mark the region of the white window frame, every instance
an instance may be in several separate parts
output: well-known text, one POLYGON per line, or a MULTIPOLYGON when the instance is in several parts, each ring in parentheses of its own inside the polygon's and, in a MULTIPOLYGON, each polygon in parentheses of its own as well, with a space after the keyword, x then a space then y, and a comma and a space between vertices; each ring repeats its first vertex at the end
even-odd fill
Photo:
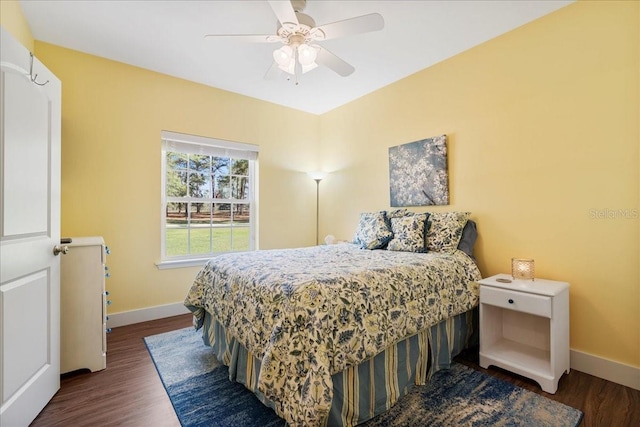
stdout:
POLYGON ((215 203, 230 204, 239 202, 231 198, 227 199, 209 198, 205 199, 190 197, 184 197, 179 200, 168 200, 166 195, 167 175, 166 152, 171 151, 182 152, 192 154, 201 154, 239 159, 245 159, 249 161, 249 194, 248 198, 249 208, 249 244, 250 250, 256 250, 258 246, 257 237, 258 226, 257 221, 257 187, 258 157, 259 147, 255 145, 167 131, 162 131, 161 138, 162 143, 161 150, 161 248, 160 259, 156 264, 159 269, 175 268, 195 266, 201 266, 209 259, 225 252, 213 252, 205 254, 192 254, 176 256, 166 256, 166 204, 171 202, 188 203, 215 203))

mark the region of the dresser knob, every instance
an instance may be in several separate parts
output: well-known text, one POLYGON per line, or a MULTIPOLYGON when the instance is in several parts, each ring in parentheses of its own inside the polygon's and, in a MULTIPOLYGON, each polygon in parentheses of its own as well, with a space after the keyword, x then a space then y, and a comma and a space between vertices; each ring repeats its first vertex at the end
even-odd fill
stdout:
POLYGON ((508 302, 509 304, 513 304, 514 302, 514 300, 513 299, 509 299, 508 302))

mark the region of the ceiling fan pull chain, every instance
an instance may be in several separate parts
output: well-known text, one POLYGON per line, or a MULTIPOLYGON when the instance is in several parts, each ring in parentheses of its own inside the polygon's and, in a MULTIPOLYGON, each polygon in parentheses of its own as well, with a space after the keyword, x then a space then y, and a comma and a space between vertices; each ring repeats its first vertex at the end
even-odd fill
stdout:
POLYGON ((298 80, 300 72, 299 54, 298 49, 299 45, 294 48, 294 59, 295 69, 294 67, 295 73, 295 86, 299 85, 299 80, 298 80))

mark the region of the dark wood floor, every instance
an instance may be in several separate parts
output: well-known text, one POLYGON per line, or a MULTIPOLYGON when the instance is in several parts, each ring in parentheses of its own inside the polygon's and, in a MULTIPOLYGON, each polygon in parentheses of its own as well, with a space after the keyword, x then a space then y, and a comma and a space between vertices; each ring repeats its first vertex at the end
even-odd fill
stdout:
MULTIPOLYGON (((96 426, 105 427, 113 426, 128 427, 180 427, 179 423, 142 339, 146 336, 191 326, 191 315, 183 315, 170 318, 116 328, 108 337, 107 369, 96 373, 81 372, 63 375, 59 391, 32 424, 33 427, 92 427, 96 426)), ((478 353, 468 352, 458 358, 460 362, 529 390, 579 409, 585 413, 582 426, 610 426, 623 427, 640 425, 640 391, 609 382, 596 377, 573 370, 561 379, 557 393, 553 395, 541 391, 536 383, 499 369, 481 369, 476 362, 478 353)))

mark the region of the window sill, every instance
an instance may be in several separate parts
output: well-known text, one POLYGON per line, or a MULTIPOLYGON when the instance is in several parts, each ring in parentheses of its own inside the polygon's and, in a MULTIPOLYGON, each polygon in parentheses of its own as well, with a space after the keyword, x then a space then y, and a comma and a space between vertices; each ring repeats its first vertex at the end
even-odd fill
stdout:
POLYGON ((155 264, 159 270, 180 268, 195 267, 201 267, 211 258, 199 258, 195 259, 187 259, 158 261, 155 264))

